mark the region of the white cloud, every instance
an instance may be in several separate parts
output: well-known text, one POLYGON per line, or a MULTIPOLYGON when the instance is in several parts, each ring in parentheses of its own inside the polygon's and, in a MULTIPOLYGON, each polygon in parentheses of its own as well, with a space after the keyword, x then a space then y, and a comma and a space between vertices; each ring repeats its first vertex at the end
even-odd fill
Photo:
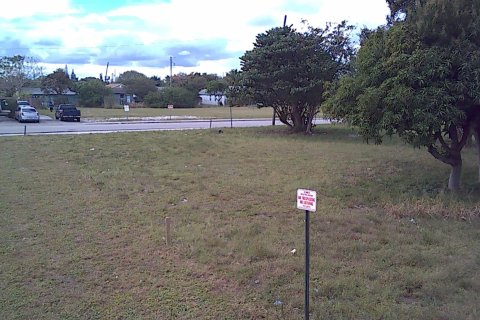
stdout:
MULTIPOLYGON (((157 55, 159 61, 168 61, 169 56, 186 57, 198 59, 195 66, 188 67, 176 66, 177 72, 205 72, 224 73, 233 68, 239 68, 239 55, 252 48, 256 35, 273 27, 282 25, 284 16, 287 15, 287 23, 300 29, 302 19, 306 19, 311 26, 322 27, 327 21, 338 22, 345 20, 360 27, 364 25, 372 27, 385 23, 385 17, 388 11, 385 0, 272 0, 265 1, 251 0, 238 1, 228 0, 221 1, 215 0, 194 1, 188 0, 172 0, 168 3, 136 4, 132 1, 130 5, 101 14, 81 12, 72 6, 69 0, 49 0, 47 5, 42 0, 19 0, 0 12, 0 39, 19 39, 23 46, 29 47, 31 53, 52 62, 57 57, 64 60, 45 65, 48 72, 59 65, 72 64, 69 60, 76 61, 75 70, 80 77, 91 75, 96 76, 104 70, 103 61, 109 59, 108 54, 121 53, 120 57, 126 57, 125 66, 117 68, 118 72, 129 70, 134 66, 138 71, 163 76, 169 73, 168 68, 160 66, 158 61, 159 68, 146 68, 145 65, 157 65, 151 61, 147 64, 134 60, 135 52, 142 51, 151 55, 157 55), (205 60, 210 56, 217 56, 220 60, 205 60), (79 64, 82 59, 92 62, 84 65, 79 64), (20 24, 14 24, 13 18, 21 19, 20 24), (205 50, 212 50, 212 54, 206 53, 205 50), (224 57, 228 52, 231 58, 224 57), (102 61, 98 66, 95 61, 102 61)), ((188 60, 191 66, 193 60, 188 60)))
POLYGON ((28 17, 32 17, 40 15, 48 16, 70 14, 77 12, 70 4, 70 0, 48 0, 48 4, 46 1, 34 0, 16 0, 12 1, 9 1, 9 3, 4 3, 0 12, 0 18, 11 19, 23 18, 28 17))

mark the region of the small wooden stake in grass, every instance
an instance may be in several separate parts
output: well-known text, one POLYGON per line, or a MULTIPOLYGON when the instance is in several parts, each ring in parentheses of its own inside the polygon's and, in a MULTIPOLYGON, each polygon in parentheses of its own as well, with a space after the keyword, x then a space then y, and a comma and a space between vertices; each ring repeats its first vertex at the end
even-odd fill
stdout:
POLYGON ((171 219, 170 217, 166 217, 165 220, 165 224, 166 234, 165 238, 166 240, 166 244, 169 245, 171 244, 171 219))

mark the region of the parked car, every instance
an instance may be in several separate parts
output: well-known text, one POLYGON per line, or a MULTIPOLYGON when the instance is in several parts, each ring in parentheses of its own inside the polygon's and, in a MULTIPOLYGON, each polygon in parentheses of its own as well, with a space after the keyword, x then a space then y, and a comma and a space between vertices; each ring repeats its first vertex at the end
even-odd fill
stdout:
POLYGON ((68 120, 76 121, 80 122, 81 114, 80 110, 76 109, 75 105, 69 104, 59 104, 55 109, 55 119, 60 119, 61 121, 68 120))
POLYGON ((33 107, 29 105, 19 105, 16 110, 15 113, 15 119, 20 122, 35 122, 39 123, 40 121, 40 116, 36 109, 33 107))

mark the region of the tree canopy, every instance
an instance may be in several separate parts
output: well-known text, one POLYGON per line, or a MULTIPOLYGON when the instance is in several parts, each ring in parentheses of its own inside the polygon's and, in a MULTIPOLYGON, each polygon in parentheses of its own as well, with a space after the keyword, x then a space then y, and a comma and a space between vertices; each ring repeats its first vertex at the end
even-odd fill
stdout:
POLYGON ((212 80, 207 83, 206 88, 208 94, 215 97, 215 102, 216 100, 219 104, 221 102, 221 98, 225 93, 227 89, 227 84, 225 80, 221 79, 217 80, 212 80))
POLYGON ((46 92, 52 91, 58 95, 64 94, 67 90, 73 87, 73 83, 72 82, 63 69, 58 69, 53 72, 42 79, 41 84, 42 90, 46 92))
POLYGON ((132 70, 121 73, 115 82, 120 83, 127 87, 127 90, 135 94, 137 98, 136 99, 141 102, 147 94, 151 92, 154 92, 158 89, 155 85, 155 81, 148 77, 142 73, 132 70))
POLYGON ((391 15, 391 25, 382 27, 369 33, 363 42, 355 62, 353 75, 344 77, 340 80, 335 92, 325 104, 324 111, 333 118, 345 119, 358 128, 365 139, 380 143, 385 135, 397 134, 405 141, 417 147, 424 147, 437 159, 452 167, 448 187, 454 191, 459 191, 462 163, 461 152, 473 127, 477 127, 480 120, 480 51, 478 34, 480 30, 478 19, 480 3, 466 0, 456 0, 388 1, 392 10, 391 15))
POLYGON ((150 107, 156 107, 165 108, 169 105, 174 105, 175 108, 186 108, 194 106, 198 103, 198 94, 191 91, 185 88, 181 87, 165 87, 160 91, 152 92, 148 94, 145 98, 145 104, 150 107))
POLYGON ((104 82, 95 78, 91 78, 93 79, 88 79, 77 82, 75 87, 78 94, 78 102, 80 106, 87 107, 101 107, 104 103, 104 98, 112 94, 112 90, 106 86, 104 82))
POLYGON ((18 55, 13 56, 5 56, 0 58, 0 92, 6 96, 11 97, 20 92, 20 90, 28 81, 36 79, 42 75, 42 68, 38 66, 37 62, 34 58, 18 55))
POLYGON ((350 45, 348 33, 351 29, 345 22, 332 29, 330 25, 323 29, 310 28, 305 32, 299 32, 290 26, 274 28, 257 35, 253 50, 248 51, 240 58, 243 75, 243 85, 260 107, 273 107, 276 114, 282 122, 297 132, 311 133, 314 116, 318 113, 319 106, 323 101, 324 88, 326 83, 335 79, 353 52, 350 45))

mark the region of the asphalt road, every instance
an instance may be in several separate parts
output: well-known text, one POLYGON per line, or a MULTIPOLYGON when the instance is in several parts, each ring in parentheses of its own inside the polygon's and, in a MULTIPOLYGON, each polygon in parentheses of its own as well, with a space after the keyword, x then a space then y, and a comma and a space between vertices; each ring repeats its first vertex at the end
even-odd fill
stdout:
MULTIPOLYGON (((0 117, 0 135, 3 136, 53 134, 75 134, 98 133, 141 131, 180 130, 199 129, 241 127, 250 127, 267 126, 271 125, 272 119, 232 119, 199 120, 157 120, 135 121, 97 122, 90 121, 74 122, 63 122, 56 120, 49 119, 48 117, 42 116, 40 123, 18 123, 17 121, 4 117, 0 117)), ((316 124, 328 123, 328 120, 318 119, 316 124)), ((276 124, 281 124, 277 119, 276 124)))

